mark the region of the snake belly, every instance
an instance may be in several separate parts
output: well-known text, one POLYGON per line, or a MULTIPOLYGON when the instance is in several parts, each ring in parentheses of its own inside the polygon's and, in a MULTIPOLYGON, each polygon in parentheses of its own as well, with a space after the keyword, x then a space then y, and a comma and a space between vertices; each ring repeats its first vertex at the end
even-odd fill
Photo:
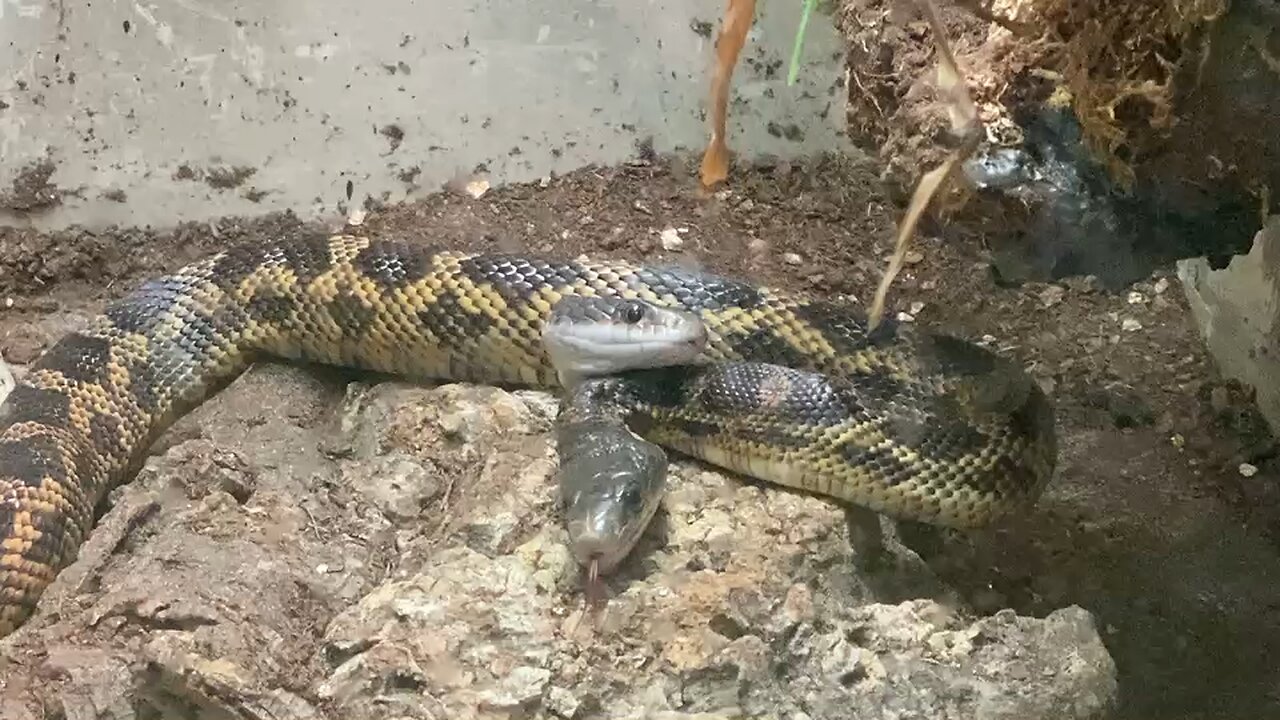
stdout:
MULTIPOLYGON (((732 469, 749 468, 742 442, 766 449, 775 460, 799 448, 860 482, 810 482, 804 472, 778 478, 780 482, 905 517, 961 527, 979 525, 1034 501, 1050 478, 1056 459, 1052 412, 1046 397, 1021 369, 974 344, 919 334, 888 322, 872 333, 847 303, 797 296, 694 270, 611 261, 568 261, 517 254, 452 252, 392 239, 301 233, 224 251, 142 284, 80 329, 62 338, 37 359, 0 408, 0 638, 22 625, 59 572, 74 560, 112 488, 133 478, 157 436, 260 359, 299 360, 392 374, 406 379, 558 388, 557 375, 541 345, 542 324, 559 298, 573 294, 635 298, 697 313, 709 330, 708 361, 761 361, 851 379, 859 402, 841 453, 816 442, 818 425, 799 415, 775 422, 788 436, 751 435, 748 427, 680 416, 655 403, 642 423, 646 437, 732 469)), ((759 398, 778 389, 765 377, 724 387, 725 393, 759 398)))

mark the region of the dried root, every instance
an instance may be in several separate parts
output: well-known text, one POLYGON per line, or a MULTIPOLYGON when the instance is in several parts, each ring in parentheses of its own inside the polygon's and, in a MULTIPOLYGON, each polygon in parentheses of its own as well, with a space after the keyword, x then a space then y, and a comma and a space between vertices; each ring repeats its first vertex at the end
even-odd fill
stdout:
POLYGON ((716 62, 711 87, 710 98, 712 109, 712 130, 709 143, 702 158, 700 176, 702 187, 708 189, 724 181, 728 177, 729 152, 725 141, 728 99, 731 77, 754 19, 756 0, 728 0, 722 26, 716 41, 716 62))
POLYGON ((958 166, 974 153, 983 135, 983 126, 947 39, 945 29, 931 0, 916 0, 916 4, 929 22, 938 51, 939 64, 938 87, 945 99, 952 132, 960 138, 958 145, 939 166, 925 174, 919 182, 898 230, 894 252, 874 296, 868 319, 871 328, 875 328, 882 321, 888 289, 900 271, 909 246, 909 241, 922 214, 936 195, 945 188, 958 166))

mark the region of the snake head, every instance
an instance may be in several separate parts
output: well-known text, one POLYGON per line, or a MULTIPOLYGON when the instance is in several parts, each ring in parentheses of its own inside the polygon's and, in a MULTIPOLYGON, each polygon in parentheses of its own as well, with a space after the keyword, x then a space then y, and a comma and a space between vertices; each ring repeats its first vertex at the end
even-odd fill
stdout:
POLYGON ((593 418, 577 422, 566 422, 559 427, 560 476, 559 480, 570 549, 576 561, 595 576, 609 573, 630 553, 660 505, 665 490, 668 465, 666 454, 661 448, 637 436, 619 422, 593 418))
POLYGON ((557 301, 544 324, 542 338, 548 356, 566 387, 584 378, 597 377, 626 371, 691 363, 704 351, 708 343, 708 332, 702 320, 695 314, 663 307, 638 299, 568 295, 557 301))

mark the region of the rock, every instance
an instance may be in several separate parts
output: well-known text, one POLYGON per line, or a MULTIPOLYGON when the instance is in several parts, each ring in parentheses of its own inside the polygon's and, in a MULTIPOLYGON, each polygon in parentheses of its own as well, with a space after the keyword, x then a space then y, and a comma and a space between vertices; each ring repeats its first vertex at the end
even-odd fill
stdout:
POLYGON ((393 520, 410 520, 419 516, 430 501, 436 498, 442 490, 442 480, 434 468, 429 469, 405 453, 393 451, 375 460, 372 474, 367 474, 368 468, 362 464, 349 464, 344 468, 343 475, 346 480, 356 487, 386 515, 393 520))
POLYGON ((1049 308, 1061 302, 1065 296, 1065 288, 1059 285, 1049 285, 1040 292, 1040 299, 1042 307, 1049 308))
POLYGON ((815 625, 802 626, 788 645, 787 676, 794 680, 793 690, 813 717, 838 717, 842 701, 846 717, 901 717, 905 716, 975 718, 1103 718, 1115 705, 1117 690, 1115 668, 1094 627, 1092 617, 1079 607, 1056 611, 1044 620, 1019 617, 1008 611, 966 625, 950 612, 930 601, 912 601, 897 606, 873 605, 842 612, 819 632, 815 625))
MULTIPOLYGON (((80 649, 63 646, 50 655, 46 662, 46 668, 70 679, 57 696, 65 718, 90 718, 94 720, 133 720, 136 716, 131 708, 136 700, 134 686, 115 681, 128 674, 127 663, 100 649, 80 649)), ((3 717, 14 717, 6 713, 3 717)))
POLYGON ((675 228, 666 228, 660 234, 660 241, 663 249, 670 251, 678 250, 683 246, 684 242, 675 228))
POLYGON ((548 668, 528 665, 529 660, 550 659, 556 630, 555 596, 542 592, 535 577, 537 567, 516 554, 492 559, 466 548, 452 548, 434 556, 422 572, 409 579, 386 584, 332 621, 324 636, 329 656, 343 659, 330 677, 320 685, 319 694, 350 717, 380 717, 378 694, 410 677, 413 686, 450 710, 449 717, 477 717, 478 704, 509 708, 539 696, 551 677, 548 668))
POLYGON ((512 711, 535 701, 540 700, 551 677, 551 672, 544 668, 521 666, 515 668, 504 678, 500 680, 497 687, 480 694, 480 702, 487 709, 512 711))
POLYGON ((279 381, 303 375, 273 376, 295 396, 271 399, 303 407, 326 392, 339 403, 331 422, 302 426, 269 413, 237 455, 256 483, 247 501, 238 502, 213 475, 194 484, 192 467, 217 468, 224 429, 208 421, 263 406, 255 373, 216 398, 197 420, 211 437, 182 443, 152 460, 137 483, 123 490, 77 564, 56 581, 47 610, 8 642, 36 662, 5 667, 4 717, 42 717, 39 705, 12 704, 24 686, 85 712, 67 717, 166 717, 199 707, 203 717, 336 719, 528 717, 709 720, 743 716, 790 718, 1102 718, 1116 699, 1115 671, 1087 612, 1072 607, 1039 619, 1008 614, 977 618, 923 599, 879 604, 852 550, 844 510, 822 499, 740 481, 685 460, 674 461, 662 515, 614 577, 604 613, 584 612, 580 569, 568 551, 557 508, 551 423, 557 405, 551 395, 454 384, 430 388, 387 382, 341 390, 279 381))
MULTIPOLYGON (((857 596, 820 580, 794 578, 784 568, 819 567, 842 556, 840 511, 821 500, 746 486, 715 472, 697 471, 677 462, 667 505, 667 536, 663 547, 612 601, 600 624, 578 613, 572 598, 577 569, 563 548, 562 530, 549 523, 509 554, 458 546, 438 552, 415 575, 388 583, 333 620, 325 633, 326 655, 340 661, 319 694, 347 717, 375 717, 382 697, 399 682, 438 702, 437 712, 465 719, 516 707, 570 718, 579 706, 608 707, 613 718, 726 716, 731 711, 787 717, 804 710, 813 719, 847 717, 852 705, 860 718, 897 717, 908 710, 929 716, 980 717, 1102 717, 1115 696, 1115 672, 1086 612, 1073 611, 1044 620, 1007 616, 964 623, 955 613, 928 601, 859 606, 857 596), (1054 715, 1059 705, 1072 708, 1066 715, 1054 715)), ((396 712, 413 712, 414 703, 406 699, 396 712)))
POLYGON ((1102 282, 1096 275, 1090 274, 1085 275, 1074 275, 1061 279, 1065 286, 1075 292, 1083 294, 1088 294, 1097 293, 1103 290, 1102 282))
POLYGON ((1146 398, 1131 388, 1120 387, 1094 389, 1085 393, 1083 399, 1087 406, 1105 410, 1117 428, 1127 428, 1153 425, 1155 421, 1155 414, 1146 398))
POLYGON ((58 338, 69 332, 82 329, 88 321, 87 315, 61 310, 56 303, 48 308, 40 308, 40 314, 31 322, 19 322, 16 327, 0 340, 0 353, 6 361, 18 365, 28 365, 37 359, 58 338))
POLYGON ((561 718, 573 718, 581 705, 572 692, 559 687, 550 687, 546 704, 548 710, 555 716, 561 718))
POLYGON ((206 439, 198 438, 172 446, 167 458, 184 466, 180 476, 190 497, 203 497, 216 492, 225 493, 241 504, 247 502, 253 494, 257 481, 255 472, 241 455, 233 451, 220 448, 206 439))
POLYGON ((466 183, 464 187, 465 192, 474 199, 478 199, 484 195, 490 188, 490 182, 486 179, 481 178, 472 180, 466 183))
POLYGON ((1235 256, 1226 267, 1215 269, 1203 258, 1178 261, 1178 272, 1191 313, 1218 368, 1224 376, 1235 379, 1257 389, 1257 405, 1274 431, 1280 433, 1280 305, 1280 281, 1275 272, 1275 257, 1280 245, 1280 217, 1273 216, 1264 230, 1258 232, 1248 253, 1235 256))
POLYGON ((7 363, 1 355, 0 358, 0 403, 11 393, 15 386, 15 378, 7 363))
POLYGON ((182 635, 162 634, 155 638, 143 652, 146 670, 140 677, 148 704, 165 715, 182 715, 190 712, 188 708, 217 708, 231 717, 262 718, 286 717, 299 720, 317 720, 323 717, 315 707, 294 693, 281 688, 272 688, 264 693, 259 687, 253 671, 226 658, 209 658, 202 655, 198 646, 182 635))

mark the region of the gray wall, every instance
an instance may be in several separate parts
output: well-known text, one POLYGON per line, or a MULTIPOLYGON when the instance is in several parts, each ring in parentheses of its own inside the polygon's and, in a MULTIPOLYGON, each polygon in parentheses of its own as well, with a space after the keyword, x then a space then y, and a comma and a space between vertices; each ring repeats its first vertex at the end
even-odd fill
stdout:
MULTIPOLYGON (((634 154, 636 141, 652 135, 655 149, 700 148, 706 141, 704 110, 721 0, 632 0, 577 2, 566 0, 366 0, 359 2, 182 0, 69 2, 0 0, 0 66, 12 69, 0 82, 0 189, 31 178, 35 164, 49 159, 61 204, 14 213, 29 203, 11 202, 0 223, 52 228, 73 224, 153 224, 289 209, 306 216, 339 212, 352 181, 357 203, 366 195, 394 202, 439 189, 441 183, 484 163, 494 182, 532 179, 594 163, 614 163, 634 154)), ((786 65, 801 3, 764 3, 736 78, 737 105, 730 111, 732 149, 792 156, 840 146, 844 119, 840 42, 829 21, 811 22, 804 69, 795 87, 785 85, 786 65), (777 130, 794 124, 804 139, 777 130)))

